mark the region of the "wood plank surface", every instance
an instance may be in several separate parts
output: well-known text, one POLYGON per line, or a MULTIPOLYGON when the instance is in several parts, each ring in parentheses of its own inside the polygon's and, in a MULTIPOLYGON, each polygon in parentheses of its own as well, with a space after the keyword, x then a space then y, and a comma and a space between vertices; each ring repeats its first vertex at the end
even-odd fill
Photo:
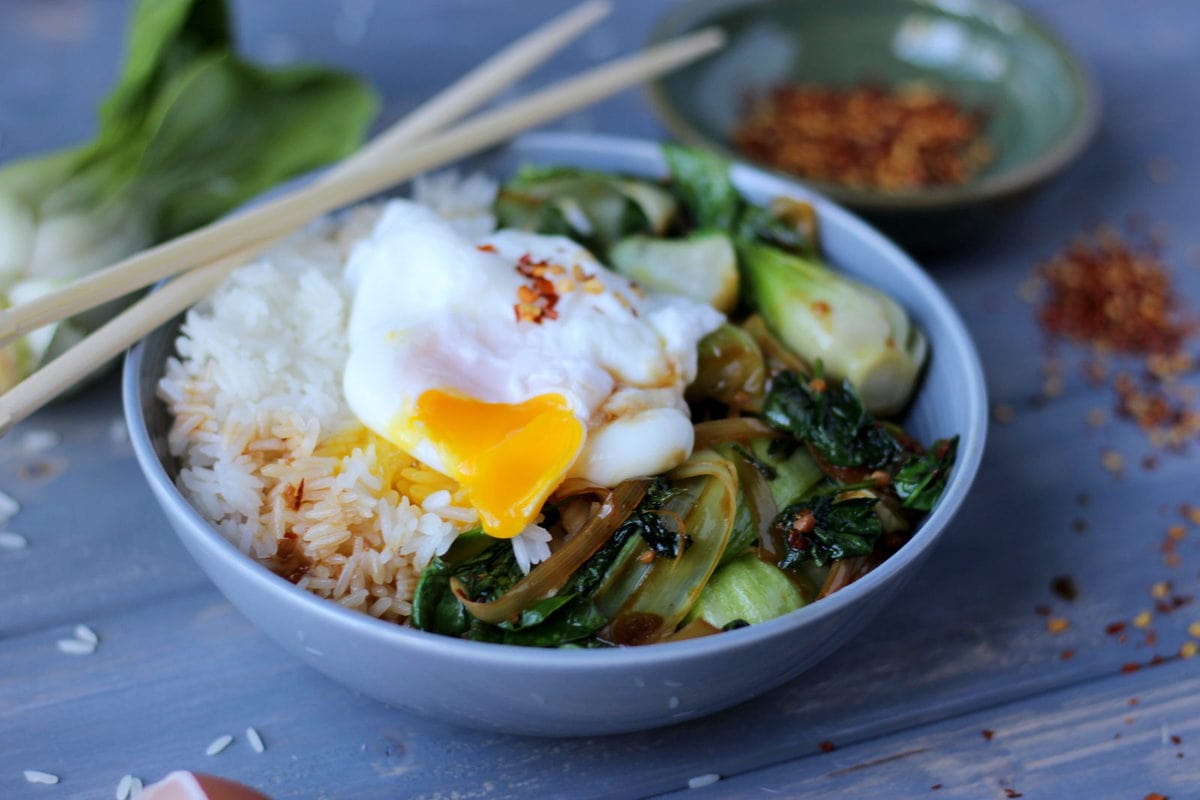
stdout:
MULTIPOLYGON (((1153 585, 1171 580, 1170 597, 1200 595, 1200 530, 1188 523, 1176 568, 1165 565, 1160 546, 1182 503, 1200 501, 1195 453, 1164 456, 1152 471, 1137 465, 1149 449, 1142 434, 1111 418, 1112 391, 1088 385, 1070 348, 1062 350, 1064 392, 1048 402, 1033 402, 1044 382, 1042 336, 1017 290, 1032 268, 1086 226, 1139 213, 1167 227, 1169 260, 1188 296, 1200 299, 1200 272, 1188 266, 1200 239, 1196 224, 1198 92, 1200 5, 1185 0, 1157 1, 1152 13, 1133 13, 1124 0, 1080 4, 1029 3, 1053 22, 1093 65, 1107 108, 1098 140, 1078 164, 975 246, 925 260, 961 310, 981 350, 993 401, 1016 409, 1012 423, 994 426, 977 491, 926 567, 853 643, 775 695, 687 725, 636 735, 558 741, 487 735, 443 726, 360 698, 292 660, 248 625, 207 583, 167 528, 115 426, 120 410, 113 374, 37 416, 0 442, 0 488, 24 506, 9 527, 29 538, 29 550, 0 556, 0 797, 104 797, 127 771, 151 780, 174 768, 205 769, 256 785, 278 798, 469 797, 637 797, 683 789, 691 777, 713 773, 726 777, 696 796, 924 797, 936 782, 949 797, 1002 797, 1006 787, 1033 797, 1200 797, 1192 752, 1200 660, 1180 660, 1125 675, 1122 667, 1176 654, 1200 608, 1189 602, 1168 614, 1154 613, 1153 585), (100 648, 91 656, 62 655, 54 643, 82 621, 101 634, 100 648), (30 787, 20 775, 23 769, 43 769, 63 776, 56 787, 30 787), (1051 592, 1051 580, 1069 573, 1080 589, 1072 603, 1051 592), (221 756, 204 757, 206 744, 225 732, 239 740, 221 756), (1100 466, 1101 453, 1122 452, 1128 467, 1117 477, 1100 466), (242 733, 251 724, 263 733, 268 752, 251 753, 242 733), (44 451, 27 447, 47 430, 60 440, 44 451), (1183 738, 1182 748, 1160 745, 1162 725, 1183 738), (1054 636, 1037 605, 1069 625, 1054 636), (1127 727, 1121 705, 1136 694, 1141 702, 1127 727), (1096 408, 1110 412, 1103 427, 1085 422, 1096 408), (1142 610, 1152 610, 1150 628, 1129 624, 1142 610), (1125 642, 1105 630, 1124 621, 1125 642), (823 740, 839 749, 821 756, 823 740)), ((313 1, 309 14, 288 14, 278 2, 236 2, 245 47, 269 61, 300 56, 350 66, 379 84, 392 117, 565 3, 524 1, 492 14, 496 0, 384 3, 313 1)), ((0 161, 75 141, 90 130, 90 105, 103 93, 116 62, 125 3, 118 0, 9 0, 0 11, 0 107, 0 161), (81 21, 54 27, 55 13, 81 21)), ((641 42, 669 2, 620 4, 615 17, 529 82, 532 86, 641 42)), ((657 136, 642 98, 628 94, 567 120, 563 127, 657 136)))

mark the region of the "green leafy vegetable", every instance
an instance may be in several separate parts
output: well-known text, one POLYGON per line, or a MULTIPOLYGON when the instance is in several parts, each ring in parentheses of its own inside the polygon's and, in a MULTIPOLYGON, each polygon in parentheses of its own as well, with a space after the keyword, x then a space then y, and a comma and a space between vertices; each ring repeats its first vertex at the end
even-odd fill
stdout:
POLYGON ((783 535, 786 551, 779 563, 780 568, 790 568, 809 559, 821 567, 832 561, 850 557, 870 555, 882 531, 881 523, 873 510, 877 500, 872 497, 854 497, 839 499, 833 494, 823 494, 809 500, 797 502, 782 511, 775 523, 783 535))
POLYGON ((729 163, 719 156, 706 150, 664 143, 662 150, 672 177, 672 188, 686 210, 695 228, 703 230, 733 231, 743 206, 743 201, 729 177, 729 163))
POLYGON ((839 386, 825 385, 821 365, 817 363, 812 381, 806 381, 793 372, 783 372, 776 376, 766 398, 764 416, 768 423, 808 443, 821 458, 833 466, 874 470, 888 465, 900 452, 900 445, 886 429, 878 425, 864 407, 848 381, 839 386))
POLYGON ((892 484, 904 508, 927 512, 932 509, 944 491, 956 457, 958 436, 948 439, 937 440, 926 454, 909 457, 893 476, 892 484))
POLYGON ((761 349, 749 334, 737 326, 723 324, 699 341, 697 348, 697 376, 687 390, 689 400, 711 399, 730 407, 746 410, 758 410, 761 406, 766 380, 766 367, 761 349))
POLYGON ((664 234, 676 214, 676 204, 669 192, 648 182, 569 167, 524 166, 500 191, 494 208, 501 226, 570 237, 603 257, 618 239, 637 234, 658 235, 664 234))
POLYGON ((689 615, 689 619, 701 618, 716 628, 724 629, 728 625, 739 620, 746 624, 756 624, 782 615, 805 605, 805 597, 789 577, 778 568, 768 564, 751 554, 745 554, 720 567, 706 585, 689 615))
MULTIPOLYGON (((0 172, 0 305, 12 304, 24 285, 35 284, 46 290, 217 218, 279 182, 345 156, 357 149, 378 105, 371 89, 345 73, 305 66, 266 70, 236 57, 224 0, 142 0, 135 10, 123 73, 99 112, 99 131, 90 144, 7 165, 0 172)), ((17 381, 60 348, 17 344, 0 355, 0 389, 17 381)), ((110 306, 106 311, 59 325, 89 330, 117 310, 110 306)))
POLYGON ((614 540, 622 540, 634 532, 660 557, 675 558, 684 553, 692 540, 690 535, 683 531, 678 530, 678 526, 671 524, 671 517, 664 512, 664 506, 680 492, 662 478, 656 478, 648 490, 646 496, 640 505, 621 526, 614 536, 614 540))
POLYGON ((724 233, 704 231, 682 239, 667 239, 639 234, 621 239, 609 250, 609 260, 616 271, 629 277, 647 290, 684 296, 709 305, 725 313, 731 312, 739 300, 739 278, 736 252, 731 240, 724 233))
POLYGON ((770 210, 757 206, 748 205, 743 212, 737 226, 737 238, 742 241, 754 241, 773 246, 789 253, 813 259, 820 258, 816 237, 805 228, 781 218, 770 210))
POLYGON ((622 581, 606 594, 600 608, 608 608, 619 602, 619 609, 600 635, 607 641, 619 644, 642 644, 660 640, 672 634, 689 611, 726 551, 736 517, 737 479, 733 465, 712 450, 701 450, 669 474, 673 485, 688 490, 672 496, 665 507, 681 516, 692 543, 677 559, 655 558, 634 581, 622 581))
POLYGON ((802 257, 769 245, 743 239, 737 243, 745 298, 789 349, 808 362, 822 361, 831 379, 850 381, 872 413, 889 414, 899 411, 910 398, 926 356, 926 340, 901 307, 884 293, 851 279, 811 257, 802 257))

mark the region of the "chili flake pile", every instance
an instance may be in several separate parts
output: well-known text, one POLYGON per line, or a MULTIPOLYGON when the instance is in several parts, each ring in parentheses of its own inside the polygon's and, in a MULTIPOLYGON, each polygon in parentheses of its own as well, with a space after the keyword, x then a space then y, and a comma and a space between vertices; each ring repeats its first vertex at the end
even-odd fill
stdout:
MULTIPOLYGON (((1196 330, 1196 322, 1182 315, 1169 270, 1153 245, 1136 246, 1112 227, 1104 227, 1077 240, 1037 269, 1035 278, 1043 294, 1038 318, 1046 332, 1091 347, 1094 358, 1084 369, 1089 382, 1096 386, 1109 378, 1108 358, 1113 355, 1135 356, 1141 361, 1138 372, 1118 372, 1111 381, 1116 397, 1116 414, 1137 424, 1157 447, 1179 448, 1200 433, 1200 411, 1196 389, 1181 382, 1179 378, 1195 369, 1195 358, 1185 349, 1196 330)), ((1045 395, 1050 398, 1061 391, 1061 373, 1055 362, 1049 362, 1045 395)), ((1120 472, 1120 455, 1111 452, 1104 455, 1105 468, 1120 472)), ((1095 425, 1104 423, 1103 410, 1092 410, 1088 422, 1095 425)), ((1143 466, 1153 468, 1154 458, 1143 459, 1143 466)))
POLYGON ((743 125, 734 133, 734 145, 747 157, 802 177, 849 186, 896 192, 966 183, 993 159, 992 148, 983 136, 983 115, 964 110, 953 100, 920 82, 891 89, 869 83, 842 89, 803 84, 777 86, 753 103, 743 125))

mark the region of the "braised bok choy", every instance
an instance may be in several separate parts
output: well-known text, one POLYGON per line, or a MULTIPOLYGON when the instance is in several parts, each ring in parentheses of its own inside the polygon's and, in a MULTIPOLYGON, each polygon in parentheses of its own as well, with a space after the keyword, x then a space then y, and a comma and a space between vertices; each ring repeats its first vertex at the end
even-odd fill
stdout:
POLYGON ((816 214, 807 203, 782 198, 766 208, 749 205, 736 190, 725 162, 708 153, 667 146, 668 179, 658 182, 565 168, 527 168, 501 190, 495 211, 504 226, 575 238, 647 291, 686 295, 725 312, 728 321, 702 339, 697 350, 698 374, 685 395, 695 429, 691 457, 665 474, 626 480, 612 489, 568 479, 545 503, 538 523, 552 534, 551 556, 524 575, 510 545, 477 532, 463 535, 422 573, 413 598, 412 625, 427 631, 481 641, 549 647, 590 648, 684 640, 756 624, 801 608, 850 584, 904 545, 942 494, 954 465, 956 438, 924 447, 880 414, 897 414, 909 403, 925 360, 926 341, 901 307, 886 295, 841 274, 822 261, 816 214))

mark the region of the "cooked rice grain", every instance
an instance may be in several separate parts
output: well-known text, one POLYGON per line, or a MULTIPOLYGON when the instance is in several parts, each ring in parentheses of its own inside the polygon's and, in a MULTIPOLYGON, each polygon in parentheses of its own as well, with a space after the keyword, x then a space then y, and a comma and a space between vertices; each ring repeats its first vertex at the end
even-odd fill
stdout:
MULTIPOLYGON (((158 391, 174 418, 167 444, 182 466, 177 482, 183 492, 227 540, 311 592, 385 620, 404 621, 410 613, 417 574, 478 519, 453 481, 414 460, 359 425, 342 397, 341 380, 347 353, 345 330, 353 297, 341 274, 353 243, 367 233, 379 215, 379 206, 363 206, 294 236, 261 259, 234 272, 214 295, 189 311, 158 391)), ((448 178, 440 177, 420 187, 432 204, 451 212, 467 226, 492 225, 484 212, 494 194, 494 184, 466 182, 463 197, 453 200, 448 178)))

